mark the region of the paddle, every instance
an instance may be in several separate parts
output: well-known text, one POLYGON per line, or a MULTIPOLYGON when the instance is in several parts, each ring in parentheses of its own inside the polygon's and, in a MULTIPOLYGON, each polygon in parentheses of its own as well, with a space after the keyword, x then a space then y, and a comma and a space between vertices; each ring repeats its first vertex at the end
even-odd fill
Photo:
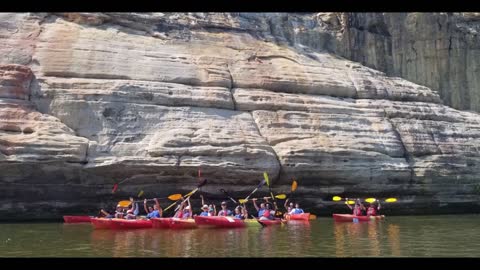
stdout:
POLYGON ((267 225, 262 222, 253 215, 250 216, 257 221, 257 222, 261 224, 262 227, 266 227, 267 225))
MULTIPOLYGON (((197 192, 199 188, 207 183, 207 179, 202 180, 197 186, 197 188, 188 193, 183 196, 185 200, 196 192, 197 192)), ((177 200, 177 201, 173 203, 163 210, 164 211, 168 210, 176 204, 177 204, 179 200, 177 200)))
MULTIPOLYGON (((339 196, 335 196, 331 199, 334 201, 341 201, 347 198, 343 198, 339 196)), ((350 204, 355 204, 355 201, 351 200, 348 200, 347 203, 350 204)))
MULTIPOLYGON (((244 202, 248 201, 248 200, 250 197, 252 195, 260 188, 264 185, 266 181, 264 180, 266 179, 262 180, 258 186, 244 199, 243 200, 244 202)), ((242 203, 242 199, 238 200, 242 203)))
POLYGON ((271 195, 271 197, 273 200, 273 204, 275 208, 275 216, 280 216, 284 214, 282 212, 278 210, 277 204, 275 198, 275 196, 273 194, 269 180, 267 172, 264 172, 264 177, 265 179, 271 195))
POLYGON ((298 186, 297 181, 293 178, 292 178, 293 180, 291 188, 291 192, 290 194, 292 197, 293 200, 293 194, 295 190, 296 190, 298 186))
POLYGON ((229 195, 224 189, 220 189, 220 191, 224 193, 226 196, 236 204, 238 204, 238 202, 229 195))
MULTIPOLYGON (((252 198, 247 200, 243 199, 239 199, 239 202, 243 204, 244 203, 245 203, 250 200, 255 200, 253 199, 258 200, 263 198, 252 198)), ((280 194, 273 196, 278 199, 286 199, 287 195, 286 197, 286 194, 280 194)), ((268 198, 273 198, 271 197, 265 197, 268 198)))
MULTIPOLYGON (((169 200, 176 201, 180 199, 181 199, 182 195, 180 194, 173 194, 167 197, 157 198, 156 199, 166 199, 168 198, 169 200)), ((128 207, 132 202, 128 200, 123 200, 118 203, 119 206, 120 204, 120 207, 128 207)), ((151 201, 155 200, 155 198, 151 199, 147 199, 147 201, 151 201)), ((139 202, 143 202, 143 200, 137 200, 139 201, 134 201, 135 203, 139 202)))
MULTIPOLYGON (((396 202, 397 200, 397 198, 388 198, 384 200, 386 201, 385 202, 389 203, 396 202)), ((373 198, 367 198, 365 201, 369 203, 372 203, 378 200, 379 199, 373 198)))

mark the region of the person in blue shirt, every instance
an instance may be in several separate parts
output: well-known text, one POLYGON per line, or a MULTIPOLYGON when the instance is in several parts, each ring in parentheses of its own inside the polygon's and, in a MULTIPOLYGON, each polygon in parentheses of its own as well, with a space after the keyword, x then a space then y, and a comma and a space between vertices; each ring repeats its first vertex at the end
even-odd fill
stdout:
POLYGON ((258 218, 262 217, 263 216, 266 209, 265 207, 265 203, 261 203, 259 208, 258 205, 256 203, 256 199, 254 198, 253 197, 252 201, 256 210, 258 211, 258 218))
POLYGON ((218 216, 231 216, 233 215, 232 211, 227 209, 227 202, 223 201, 221 204, 221 208, 223 209, 218 212, 218 216))
POLYGON ((163 212, 162 208, 161 208, 157 198, 154 199, 155 203, 155 204, 153 208, 150 206, 149 205, 147 209, 147 199, 144 200, 144 208, 147 214, 147 217, 148 219, 153 218, 158 218, 162 217, 163 213, 163 212))
POLYGON ((292 209, 289 214, 300 214, 304 213, 303 209, 299 208, 299 204, 297 202, 295 205, 295 208, 292 209))
POLYGON ((201 211, 200 216, 211 216, 210 212, 209 211, 209 206, 206 204, 205 203, 201 209, 202 209, 202 213, 201 211))
POLYGON ((240 206, 237 206, 235 209, 235 213, 234 218, 238 219, 242 219, 242 220, 247 218, 248 216, 248 215, 245 210, 245 209, 240 206))

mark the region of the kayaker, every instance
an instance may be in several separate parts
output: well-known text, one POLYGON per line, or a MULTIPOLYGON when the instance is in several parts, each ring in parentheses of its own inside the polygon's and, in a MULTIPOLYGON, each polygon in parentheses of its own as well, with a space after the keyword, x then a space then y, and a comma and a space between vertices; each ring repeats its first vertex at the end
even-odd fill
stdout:
POLYGON ((117 207, 114 217, 117 218, 123 218, 126 214, 126 208, 120 207, 120 205, 117 205, 117 207))
POLYGON ((133 197, 130 197, 130 201, 132 202, 129 207, 129 209, 126 214, 125 217, 125 219, 136 219, 136 217, 138 214, 138 204, 134 203, 134 201, 133 197))
POLYGON ((365 207, 361 204, 359 199, 356 200, 355 205, 354 207, 348 204, 348 198, 346 198, 346 200, 345 204, 352 210, 353 210, 353 215, 358 216, 363 216, 362 210, 365 210, 365 207))
POLYGON ((179 218, 184 219, 192 218, 192 212, 190 203, 189 198, 185 201, 185 199, 182 203, 180 208, 175 215, 175 217, 179 218))
POLYGON ((239 219, 246 219, 246 216, 244 212, 242 207, 241 206, 237 206, 234 211, 235 211, 235 213, 234 218, 239 219))
POLYGON ((266 203, 265 205, 265 209, 261 217, 259 217, 259 220, 272 220, 276 217, 274 217, 275 211, 271 209, 271 207, 269 203, 266 203))
POLYGON ((296 207, 292 209, 289 213, 290 215, 295 214, 300 214, 304 213, 304 210, 299 207, 299 203, 296 203, 295 206, 296 207))
POLYGON ((367 211, 367 216, 374 216, 378 215, 378 211, 380 210, 381 206, 379 201, 377 199, 376 201, 378 204, 378 208, 375 203, 376 202, 371 203, 368 208, 367 211))
MULTIPOLYGON (((271 215, 277 218, 281 218, 283 215, 283 213, 282 212, 278 210, 278 207, 275 200, 273 202, 273 210, 270 206, 271 215)), ((268 197, 264 197, 265 201, 267 205, 270 204, 271 207, 271 204, 269 202, 269 198, 268 197)))
POLYGON ((233 215, 232 211, 227 209, 227 203, 226 201, 222 201, 221 205, 222 211, 221 209, 218 213, 218 216, 231 216, 233 215))
POLYGON ((144 208, 147 213, 147 217, 148 219, 153 218, 161 218, 163 214, 163 212, 162 208, 161 208, 157 198, 154 198, 155 204, 153 208, 150 206, 149 205, 147 210, 147 199, 144 200, 144 208))
MULTIPOLYGON (((203 195, 200 195, 200 196, 202 200, 202 206, 203 204, 202 210, 204 210, 204 207, 207 206, 207 212, 208 216, 215 216, 216 214, 216 208, 214 204, 210 204, 210 205, 205 204, 204 198, 203 195)), ((201 214, 200 214, 201 216, 203 215, 201 214)))
POLYGON ((266 209, 265 207, 265 203, 261 203, 259 208, 258 205, 256 203, 256 198, 253 198, 252 201, 256 210, 258 211, 258 218, 262 217, 266 209))
POLYGON ((287 198, 284 204, 284 206, 287 211, 287 213, 290 213, 291 211, 294 207, 294 203, 293 202, 289 202, 291 203, 287 206, 287 204, 289 200, 289 198, 287 198))
POLYGON ((205 203, 201 209, 202 209, 202 213, 201 211, 200 216, 211 216, 210 212, 209 211, 209 206, 206 204, 205 203))
MULTIPOLYGON (((104 209, 101 209, 100 212, 101 213, 100 217, 107 218, 113 218, 116 216, 112 214, 111 215, 108 211, 107 213, 104 209)), ((120 205, 117 205, 117 206, 116 210, 119 211, 120 211, 121 208, 120 205)))

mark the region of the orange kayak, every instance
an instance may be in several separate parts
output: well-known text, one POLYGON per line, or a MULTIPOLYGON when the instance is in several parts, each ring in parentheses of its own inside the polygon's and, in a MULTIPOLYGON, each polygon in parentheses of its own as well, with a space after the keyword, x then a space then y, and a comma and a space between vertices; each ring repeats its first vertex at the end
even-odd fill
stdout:
POLYGON ((286 217, 287 220, 296 220, 309 221, 310 215, 310 213, 304 213, 300 214, 287 214, 286 217))
POLYGON ((63 216, 64 222, 67 223, 90 223, 92 217, 90 216, 63 216))

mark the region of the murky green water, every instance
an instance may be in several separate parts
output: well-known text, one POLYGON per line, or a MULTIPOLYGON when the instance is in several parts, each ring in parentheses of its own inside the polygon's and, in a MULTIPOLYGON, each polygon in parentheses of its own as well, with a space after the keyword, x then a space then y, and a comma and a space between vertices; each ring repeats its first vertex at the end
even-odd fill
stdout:
POLYGON ((152 229, 123 231, 95 230, 88 224, 81 225, 48 223, 16 224, 0 224, 0 257, 190 257, 353 257, 406 257, 410 256, 421 257, 480 257, 480 215, 461 215, 459 216, 427 216, 389 217, 384 221, 369 223, 334 223, 331 218, 320 218, 307 224, 299 223, 267 228, 223 229, 168 230, 152 229))

